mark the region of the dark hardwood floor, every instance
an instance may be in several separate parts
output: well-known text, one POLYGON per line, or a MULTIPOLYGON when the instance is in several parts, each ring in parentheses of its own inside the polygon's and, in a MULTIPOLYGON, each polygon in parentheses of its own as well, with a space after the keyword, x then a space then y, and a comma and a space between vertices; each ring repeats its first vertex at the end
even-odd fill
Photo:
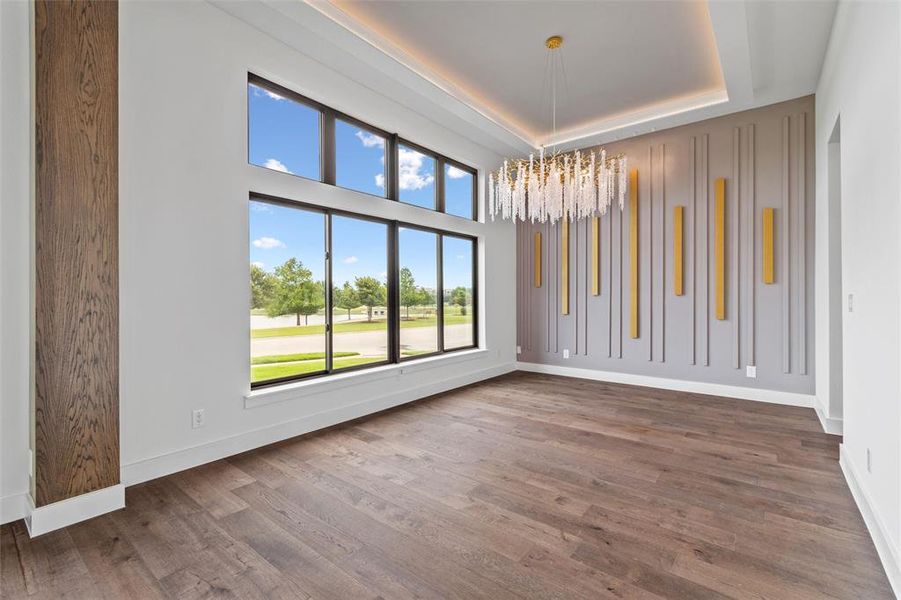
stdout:
POLYGON ((891 598, 888 582, 837 463, 839 438, 823 434, 812 410, 517 372, 316 434, 268 447, 127 489, 127 508, 30 541, 22 522, 2 527, 2 596, 16 598, 410 598, 891 598))

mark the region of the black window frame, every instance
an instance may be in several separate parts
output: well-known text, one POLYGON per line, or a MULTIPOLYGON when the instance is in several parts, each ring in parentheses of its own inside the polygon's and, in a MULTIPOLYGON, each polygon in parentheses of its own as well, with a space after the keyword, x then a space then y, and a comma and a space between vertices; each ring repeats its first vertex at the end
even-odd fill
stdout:
MULTIPOLYGON (((324 104, 248 71, 247 83, 270 91, 319 111, 320 115, 320 179, 314 179, 291 173, 283 174, 323 183, 375 198, 380 198, 432 212, 438 212, 449 216, 478 222, 478 170, 466 164, 373 125, 361 119, 334 109, 324 104), (336 185, 336 170, 337 166, 335 120, 342 120, 385 138, 386 180, 386 192, 384 196, 336 185), (401 144, 435 159, 435 209, 402 202, 399 198, 398 169, 399 148, 401 144), (445 212, 445 165, 451 165, 472 174, 472 219, 445 212)), ((250 115, 248 110, 247 118, 248 164, 257 168, 272 170, 250 162, 249 152, 250 130, 250 115)))
POLYGON ((326 302, 325 310, 326 334, 325 370, 256 382, 250 381, 252 390, 304 380, 319 378, 394 364, 399 364, 431 357, 475 349, 479 347, 478 272, 478 237, 471 235, 394 219, 389 219, 256 192, 249 192, 249 202, 259 202, 320 213, 324 215, 325 237, 324 243, 326 302), (333 363, 333 325, 334 315, 332 301, 333 286, 332 275, 332 216, 340 216, 385 224, 387 228, 387 241, 386 254, 387 262, 388 358, 382 361, 335 369, 333 363), (436 307, 438 334, 438 350, 432 353, 403 357, 400 350, 399 255, 399 228, 417 229, 437 234, 437 272, 436 307), (470 241, 472 245, 472 283, 473 287, 472 330, 472 344, 448 349, 444 347, 443 239, 445 235, 470 241))

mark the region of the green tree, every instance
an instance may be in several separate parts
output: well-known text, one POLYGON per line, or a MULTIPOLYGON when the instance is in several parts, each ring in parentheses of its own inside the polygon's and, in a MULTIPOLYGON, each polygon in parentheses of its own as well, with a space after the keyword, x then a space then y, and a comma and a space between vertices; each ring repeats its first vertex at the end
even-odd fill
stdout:
POLYGON ((470 304, 470 294, 466 287, 459 286, 454 289, 451 294, 451 303, 460 307, 461 315, 467 315, 467 305, 470 304))
POLYGON ((275 277, 270 273, 266 271, 258 265, 252 264, 250 273, 251 277, 252 308, 256 309, 266 307, 271 301, 274 295, 277 283, 275 277))
POLYGON ((356 277, 355 282, 356 290, 360 304, 367 307, 367 320, 371 322, 373 307, 378 306, 385 306, 387 294, 386 286, 374 277, 364 276, 366 277, 356 277))
POLYGON ((342 288, 334 287, 334 305, 338 308, 343 309, 347 311, 348 320, 351 320, 351 310, 352 310, 362 305, 356 290, 349 282, 345 282, 342 288))
POLYGON ((290 258, 283 264, 275 269, 274 277, 276 282, 275 289, 271 302, 267 305, 267 314, 271 317, 289 314, 296 314, 296 324, 300 326, 300 315, 305 316, 305 324, 308 324, 308 316, 316 313, 325 306, 323 282, 313 282, 311 271, 305 267, 302 262, 294 258, 290 258))
POLYGON ((400 272, 400 304, 405 307, 406 313, 406 317, 410 319, 410 307, 419 305, 421 298, 420 289, 416 289, 415 280, 409 267, 403 267, 400 272))

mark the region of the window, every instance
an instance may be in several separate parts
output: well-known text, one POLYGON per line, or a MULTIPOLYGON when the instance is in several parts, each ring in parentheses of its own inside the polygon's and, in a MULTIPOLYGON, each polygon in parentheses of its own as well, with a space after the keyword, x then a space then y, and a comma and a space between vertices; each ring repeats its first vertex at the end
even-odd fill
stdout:
POLYGON ((404 144, 399 144, 398 149, 398 180, 399 198, 401 202, 431 209, 436 209, 435 159, 404 144))
POLYGON ((475 239, 394 221, 382 220, 282 199, 252 195, 249 204, 250 237, 251 337, 251 387, 417 358, 476 346, 475 239))
POLYGON ((255 165, 282 172, 317 180, 321 180, 320 141, 321 113, 316 109, 287 97, 280 93, 250 81, 248 85, 249 162, 255 165))
POLYGON ((407 227, 401 227, 399 231, 399 302, 401 310, 400 321, 400 347, 402 358, 435 353, 439 350, 439 335, 437 305, 438 275, 438 233, 407 227))
POLYGON ((444 199, 445 205, 444 209, 446 213, 469 219, 474 219, 475 177, 471 170, 445 163, 444 168, 444 199))
POLYGON ((386 137, 343 120, 337 119, 335 123, 336 171, 336 182, 338 186, 384 197, 387 193, 386 160, 385 161, 386 137))
POLYGON ((248 74, 248 161, 254 165, 311 179, 384 198, 473 220, 477 219, 477 171, 461 163, 388 133, 253 74, 248 74))
POLYGON ((250 370, 252 387, 407 361, 477 346, 476 240, 460 231, 444 230, 367 215, 367 202, 399 202, 468 219, 476 219, 476 170, 249 73, 248 78, 248 162, 253 165, 303 177, 369 195, 345 196, 359 201, 360 209, 341 210, 304 203, 301 198, 289 199, 251 193, 249 202, 250 318, 250 370))
POLYGON ((280 381, 302 375, 326 372, 325 295, 326 268, 325 253, 325 214, 252 199, 250 203, 250 265, 252 302, 250 319, 251 335, 251 382, 280 381))
POLYGON ((447 235, 443 235, 443 264, 444 321, 444 350, 474 346, 474 262, 474 244, 473 240, 447 235))
POLYGON ((389 309, 387 281, 388 275, 388 228, 385 223, 342 216, 333 216, 331 220, 332 259, 332 302, 333 312, 332 340, 333 370, 367 364, 388 361, 389 338, 388 333, 389 309))

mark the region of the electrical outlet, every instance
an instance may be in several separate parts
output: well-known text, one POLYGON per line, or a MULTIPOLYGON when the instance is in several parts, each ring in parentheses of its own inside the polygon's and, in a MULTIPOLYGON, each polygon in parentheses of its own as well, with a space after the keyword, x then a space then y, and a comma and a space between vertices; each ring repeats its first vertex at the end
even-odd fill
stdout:
POLYGON ((754 365, 747 365, 746 368, 746 376, 749 378, 756 378, 756 366, 754 365))
POLYGON ((516 347, 516 352, 517 354, 521 354, 522 352, 522 347, 518 345, 516 347))
POLYGON ((866 463, 867 471, 868 473, 872 473, 871 452, 871 451, 868 447, 866 450, 866 463))
POLYGON ((569 359, 570 357, 570 353, 569 349, 564 349, 563 352, 563 358, 565 359, 569 359))
POLYGON ((192 428, 195 429, 205 426, 205 409, 197 409, 192 412, 192 428))
POLYGON ((848 313, 853 312, 853 294, 848 294, 848 313))

